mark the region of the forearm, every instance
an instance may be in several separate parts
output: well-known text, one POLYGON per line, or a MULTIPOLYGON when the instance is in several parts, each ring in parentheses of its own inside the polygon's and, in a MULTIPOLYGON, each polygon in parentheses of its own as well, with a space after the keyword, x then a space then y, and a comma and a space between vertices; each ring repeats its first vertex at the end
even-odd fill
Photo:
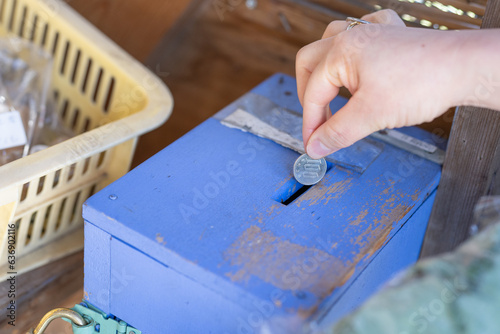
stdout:
POLYGON ((456 34, 457 44, 454 50, 459 65, 455 68, 449 70, 459 72, 457 79, 459 82, 449 88, 456 91, 450 93, 452 97, 451 105, 470 105, 500 110, 500 29, 489 29, 477 31, 451 31, 446 33, 456 34))

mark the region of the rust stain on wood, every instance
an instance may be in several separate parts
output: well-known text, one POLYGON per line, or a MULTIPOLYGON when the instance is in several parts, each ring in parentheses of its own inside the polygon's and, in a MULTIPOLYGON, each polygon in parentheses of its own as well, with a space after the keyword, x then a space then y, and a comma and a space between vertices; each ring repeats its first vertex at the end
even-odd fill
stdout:
POLYGON ((253 225, 242 233, 224 254, 224 259, 233 266, 240 267, 234 272, 229 272, 225 274, 233 281, 245 282, 254 276, 283 290, 294 291, 302 290, 311 292, 320 298, 326 297, 334 288, 343 284, 350 269, 345 266, 342 261, 326 252, 314 247, 308 247, 293 243, 278 236, 269 231, 263 231, 260 227, 253 225))
POLYGON ((350 222, 351 227, 352 226, 356 226, 358 225, 364 220, 368 213, 369 212, 368 209, 365 209, 358 214, 354 220, 350 222))
MULTIPOLYGON (((386 245, 389 240, 389 236, 393 229, 393 223, 400 220, 410 212, 414 205, 407 205, 399 204, 398 205, 381 211, 382 215, 379 219, 375 219, 372 224, 370 224, 368 228, 353 241, 353 244, 360 246, 360 248, 357 255, 352 262, 351 265, 355 266, 360 260, 366 256, 370 257, 379 251, 382 247, 386 245)), ((387 204, 387 202, 383 206, 384 208, 387 204)))
POLYGON ((288 182, 294 177, 293 174, 290 174, 289 176, 277 184, 277 187, 276 185, 275 191, 277 191, 288 182))
MULTIPOLYGON (((380 204, 376 205, 375 202, 373 206, 379 213, 378 218, 373 220, 364 231, 355 238, 351 238, 351 243, 359 247, 352 261, 348 261, 345 265, 354 268, 365 258, 370 258, 386 245, 392 232, 394 222, 399 221, 405 217, 412 209, 414 205, 406 205, 400 202, 406 197, 413 199, 416 194, 412 195, 398 192, 394 194, 380 204)), ((368 208, 359 213, 357 217, 348 226, 356 226, 365 220, 368 210, 368 208)), ((392 187, 383 190, 383 194, 386 195, 390 192, 392 187)))
POLYGON ((319 183, 313 188, 308 191, 298 199, 294 202, 300 207, 302 204, 306 204, 309 206, 314 206, 321 202, 321 205, 328 205, 329 201, 336 199, 342 196, 351 186, 352 178, 346 178, 346 179, 333 183, 327 187, 323 182, 323 181, 319 183))
POLYGON ((166 245, 166 241, 165 241, 163 236, 159 233, 157 233, 155 237, 155 239, 158 243, 162 245, 166 245))
POLYGON ((254 210, 258 211, 257 215, 250 215, 249 218, 251 221, 255 221, 261 224, 265 223, 264 222, 264 219, 280 213, 283 210, 284 206, 280 204, 277 203, 272 205, 264 212, 259 212, 258 208, 256 206, 254 210))
MULTIPOLYGON (((356 246, 357 250, 351 259, 347 261, 338 258, 321 249, 314 247, 308 247, 294 243, 261 228, 256 225, 252 225, 243 232, 224 253, 224 260, 230 263, 234 270, 226 273, 227 277, 233 281, 246 282, 255 277, 285 291, 306 291, 315 295, 318 299, 318 303, 333 292, 337 288, 345 284, 360 267, 358 265, 374 255, 390 240, 390 236, 393 230, 394 222, 399 221, 412 210, 413 204, 404 204, 405 198, 413 198, 417 194, 408 194, 395 191, 390 185, 380 197, 374 198, 373 203, 368 203, 356 213, 350 217, 348 222, 350 227, 362 225, 368 225, 360 234, 347 242, 356 246), (366 220, 372 210, 378 211, 377 218, 367 224, 366 220)), ((350 189, 352 178, 348 178, 327 186, 320 183, 296 201, 297 206, 327 205, 329 201, 341 197, 350 189)), ((280 213, 284 206, 276 204, 252 219, 254 223, 262 223, 263 218, 268 218, 280 213)), ((319 304, 309 308, 301 309, 299 313, 305 317, 310 315, 319 304)), ((332 247, 342 246, 342 242, 335 242, 332 247)))

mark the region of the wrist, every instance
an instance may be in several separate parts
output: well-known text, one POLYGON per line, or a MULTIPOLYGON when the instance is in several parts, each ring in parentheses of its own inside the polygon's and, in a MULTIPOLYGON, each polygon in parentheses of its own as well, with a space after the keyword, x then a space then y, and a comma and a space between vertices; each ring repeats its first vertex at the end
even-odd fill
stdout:
POLYGON ((451 106, 469 105, 474 106, 495 109, 500 109, 500 30, 492 30, 469 31, 462 31, 450 32, 455 34, 456 44, 453 49, 454 55, 454 63, 450 69, 456 73, 455 78, 456 82, 451 85, 452 93, 451 106))

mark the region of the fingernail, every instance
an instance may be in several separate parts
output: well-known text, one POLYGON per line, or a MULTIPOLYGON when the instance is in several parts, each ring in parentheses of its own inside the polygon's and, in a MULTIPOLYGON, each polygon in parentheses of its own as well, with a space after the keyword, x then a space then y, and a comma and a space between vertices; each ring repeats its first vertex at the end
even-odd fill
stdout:
POLYGON ((320 140, 316 139, 310 142, 307 147, 307 153, 311 158, 315 159, 319 159, 325 156, 330 154, 333 150, 329 148, 323 144, 320 140))

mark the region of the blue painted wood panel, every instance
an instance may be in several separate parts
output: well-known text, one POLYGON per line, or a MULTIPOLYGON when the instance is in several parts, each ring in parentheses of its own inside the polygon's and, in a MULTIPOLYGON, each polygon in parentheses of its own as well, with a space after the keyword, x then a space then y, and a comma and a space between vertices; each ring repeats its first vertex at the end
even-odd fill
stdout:
MULTIPOLYGON (((238 130, 225 127, 215 117, 208 120, 125 176, 89 199, 84 206, 84 217, 87 223, 99 228, 129 247, 130 252, 111 252, 110 269, 116 263, 126 263, 135 257, 128 253, 135 252, 151 259, 141 264, 141 271, 162 272, 167 268, 186 278, 185 293, 191 292, 193 282, 249 312, 255 311, 255 304, 269 302, 274 305, 273 317, 308 319, 330 309, 332 301, 338 300, 350 285, 389 241, 394 239, 409 218, 415 215, 436 187, 440 176, 440 166, 382 142, 382 154, 361 174, 334 165, 327 173, 324 179, 288 206, 276 200, 287 185, 293 186, 292 166, 298 154, 275 143, 238 130)), ((301 110, 296 98, 294 79, 283 75, 275 75, 252 92, 260 94, 289 109, 301 110)), ((99 283, 99 275, 91 257, 86 257, 85 288, 91 302, 99 283)), ((403 263, 414 261, 415 245, 422 242, 416 235, 411 251, 394 254, 403 263)), ((113 309, 124 313, 123 299, 117 299, 111 294, 107 312, 113 309)), ((423 140, 432 141, 431 135, 421 129, 409 128, 404 130, 423 140)), ((94 238, 91 232, 86 238, 86 252, 102 242, 102 238, 94 238)), ((162 289, 169 283, 160 280, 148 292, 162 289)), ((131 301, 141 298, 135 290, 129 295, 131 301)), ((340 98, 332 103, 338 108, 346 101, 340 98)), ((178 316, 179 323, 196 320, 178 316)), ((207 312, 230 312, 221 307, 207 312)), ((224 331, 222 321, 219 326, 209 330, 224 331)), ((426 216, 422 213, 421 224, 426 225, 426 216)))
POLYGON ((84 297, 101 310, 108 310, 110 307, 110 287, 111 279, 110 270, 111 266, 110 243, 112 236, 108 233, 90 223, 85 222, 84 234, 85 234, 86 245, 84 253, 84 271, 90 274, 91 279, 85 279, 85 290, 84 297))
POLYGON ((122 319, 133 319, 133 326, 142 329, 147 333, 212 333, 216 334, 229 333, 236 333, 247 326, 245 319, 250 311, 244 309, 234 301, 226 299, 219 294, 177 272, 172 268, 165 266, 117 239, 113 239, 111 243, 111 253, 114 260, 111 265, 111 271, 119 278, 111 294, 110 313, 119 314, 122 319), (208 310, 224 310, 224 312, 212 312, 208 310), (221 328, 225 328, 224 333, 217 330, 221 328))
POLYGON ((396 276, 402 270, 415 262, 418 258, 435 197, 435 191, 431 195, 407 222, 401 227, 396 236, 389 241, 372 260, 368 266, 352 281, 352 284, 346 284, 343 288, 344 292, 337 301, 328 300, 321 306, 320 311, 314 317, 315 324, 320 328, 325 328, 334 323, 358 307, 372 295, 381 288, 387 280, 396 276), (402 252, 405 256, 399 256, 402 252))

